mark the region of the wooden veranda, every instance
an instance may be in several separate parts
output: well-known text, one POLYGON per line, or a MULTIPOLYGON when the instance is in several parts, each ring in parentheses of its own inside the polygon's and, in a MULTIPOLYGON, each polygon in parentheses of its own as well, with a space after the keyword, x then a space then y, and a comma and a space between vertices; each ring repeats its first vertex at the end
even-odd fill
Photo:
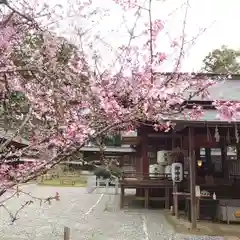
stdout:
POLYGON ((169 176, 165 175, 160 175, 153 177, 149 177, 149 174, 136 173, 132 174, 124 174, 122 180, 120 181, 121 191, 121 196, 120 207, 122 208, 124 207, 124 203, 125 189, 138 189, 140 194, 136 194, 135 200, 143 200, 145 208, 148 208, 149 204, 149 200, 152 201, 164 201, 165 208, 168 209, 170 208, 170 193, 173 187, 173 185, 171 181, 168 180, 169 176), (159 189, 164 191, 164 196, 153 196, 149 195, 149 191, 152 189, 159 189), (142 195, 140 192, 141 190, 143 193, 142 195))

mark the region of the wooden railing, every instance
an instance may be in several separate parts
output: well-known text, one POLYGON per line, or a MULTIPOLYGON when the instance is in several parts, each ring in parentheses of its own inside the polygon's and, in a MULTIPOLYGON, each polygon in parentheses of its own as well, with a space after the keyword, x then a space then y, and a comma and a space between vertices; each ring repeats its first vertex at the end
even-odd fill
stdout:
POLYGON ((146 180, 148 179, 151 180, 171 180, 171 174, 152 174, 147 173, 147 174, 140 172, 124 172, 122 176, 122 180, 127 179, 139 179, 144 180, 142 179, 146 180))
POLYGON ((240 175, 238 174, 229 174, 229 179, 235 181, 239 181, 240 179, 240 175))
MULTIPOLYGON (((166 174, 164 173, 160 174, 160 173, 155 174, 149 173, 135 172, 124 172, 122 176, 122 180, 127 179, 132 179, 147 180, 172 180, 171 174, 170 173, 166 174)), ((187 178, 187 174, 184 174, 184 178, 187 178)))

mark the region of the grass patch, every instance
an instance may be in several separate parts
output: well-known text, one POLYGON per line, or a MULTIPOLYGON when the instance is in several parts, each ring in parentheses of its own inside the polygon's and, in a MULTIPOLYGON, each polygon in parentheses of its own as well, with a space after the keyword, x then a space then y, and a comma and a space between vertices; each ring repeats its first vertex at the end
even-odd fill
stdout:
POLYGON ((69 178, 66 177, 62 178, 58 178, 49 180, 39 181, 38 183, 39 185, 52 186, 69 187, 85 187, 87 186, 87 182, 86 179, 83 179, 79 177, 73 177, 69 178))

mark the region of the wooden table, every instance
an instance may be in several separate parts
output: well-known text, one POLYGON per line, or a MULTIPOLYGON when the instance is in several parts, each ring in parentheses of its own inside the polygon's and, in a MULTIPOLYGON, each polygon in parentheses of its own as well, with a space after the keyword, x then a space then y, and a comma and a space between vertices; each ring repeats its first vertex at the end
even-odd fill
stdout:
MULTIPOLYGON (((220 200, 213 200, 212 197, 199 197, 201 198, 197 198, 197 217, 199 220, 209 218, 214 221, 217 220, 217 208, 219 201, 220 200)), ((186 202, 188 209, 187 208, 187 213, 189 221, 191 221, 191 201, 190 197, 186 197, 186 202)))
POLYGON ((120 207, 121 208, 125 207, 124 206, 124 200, 125 192, 125 188, 131 189, 135 189, 140 188, 144 189, 144 198, 143 196, 144 203, 144 207, 147 208, 148 208, 149 204, 149 200, 152 200, 165 201, 165 208, 168 209, 170 208, 170 189, 174 188, 173 187, 172 182, 168 181, 162 181, 142 180, 138 179, 134 180, 133 179, 129 180, 125 179, 120 181, 121 192, 120 207), (149 189, 155 189, 164 189, 165 191, 165 197, 149 197, 149 189))
POLYGON ((184 192, 174 192, 172 193, 173 195, 173 215, 175 215, 178 219, 179 217, 179 213, 178 209, 179 201, 179 196, 183 196, 186 197, 190 196, 190 193, 184 192))

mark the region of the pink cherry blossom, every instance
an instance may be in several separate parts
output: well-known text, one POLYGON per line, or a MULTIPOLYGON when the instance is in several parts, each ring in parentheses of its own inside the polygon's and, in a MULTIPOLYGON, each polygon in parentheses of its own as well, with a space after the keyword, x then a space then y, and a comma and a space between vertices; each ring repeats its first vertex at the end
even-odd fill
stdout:
MULTIPOLYGON (((30 145, 20 150, 4 147, 3 155, 0 159, 0 192, 17 182, 24 182, 54 166, 54 165, 75 153, 86 143, 91 139, 103 134, 124 130, 130 131, 147 122, 155 123, 153 126, 156 131, 168 131, 174 127, 174 123, 167 121, 185 113, 187 119, 200 119, 205 110, 196 105, 193 109, 183 113, 183 104, 197 96, 205 97, 209 95, 207 89, 216 82, 193 74, 179 74, 178 70, 181 65, 181 57, 178 58, 171 74, 163 74, 157 73, 157 68, 170 59, 167 52, 159 50, 158 46, 161 39, 161 35, 166 23, 161 19, 142 18, 141 12, 152 13, 151 7, 137 11, 141 5, 141 1, 133 0, 114 0, 126 11, 137 13, 136 18, 141 18, 143 23, 140 29, 140 42, 133 41, 136 36, 130 36, 128 42, 122 42, 116 52, 120 51, 114 63, 108 67, 99 67, 104 60, 97 52, 90 58, 89 53, 84 51, 84 45, 70 48, 69 43, 50 31, 47 25, 37 21, 36 13, 30 8, 32 20, 16 13, 7 21, 0 26, 0 40, 1 62, 3 77, 0 86, 1 100, 6 102, 9 92, 17 90, 22 92, 27 100, 30 117, 25 125, 28 129, 30 145), (17 157, 21 157, 25 152, 31 150, 47 152, 44 158, 29 164, 25 164, 14 167, 8 164, 7 157, 18 153, 17 157), (36 43, 30 36, 38 37, 36 43), (93 63, 88 59, 95 59, 93 63), (19 59, 16 53, 20 54, 19 59)), ((220 118, 229 121, 240 119, 240 104, 236 102, 224 102, 216 101, 215 106, 219 113, 220 118)), ((169 45, 173 51, 179 52, 181 44, 176 41, 170 41, 169 45)), ((78 8, 87 11, 91 6, 91 1, 87 1, 78 8)), ((95 44, 96 38, 88 39, 91 45, 95 44)), ((25 113, 24 117, 29 115, 25 113)))

